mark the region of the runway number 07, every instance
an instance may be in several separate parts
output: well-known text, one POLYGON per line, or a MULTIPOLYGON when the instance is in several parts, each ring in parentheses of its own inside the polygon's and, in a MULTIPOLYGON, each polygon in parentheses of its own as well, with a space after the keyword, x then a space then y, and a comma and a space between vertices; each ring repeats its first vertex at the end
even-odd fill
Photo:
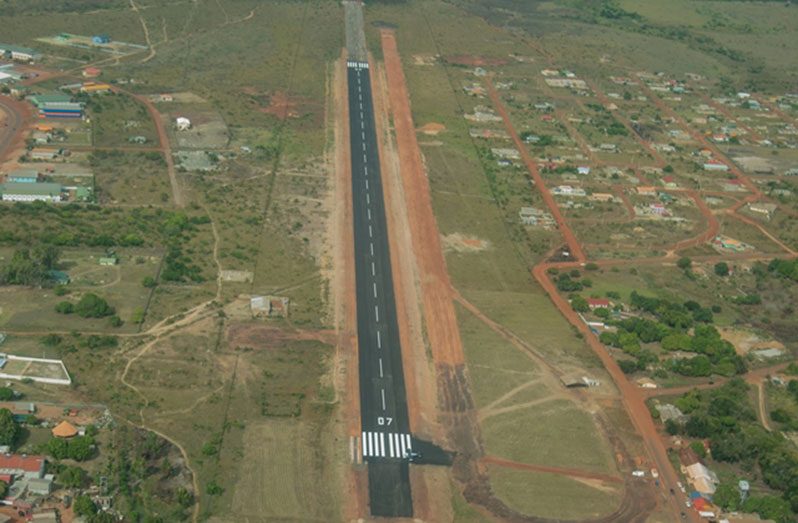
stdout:
POLYGON ((393 418, 389 417, 378 417, 377 420, 378 425, 382 426, 387 425, 391 425, 393 418))

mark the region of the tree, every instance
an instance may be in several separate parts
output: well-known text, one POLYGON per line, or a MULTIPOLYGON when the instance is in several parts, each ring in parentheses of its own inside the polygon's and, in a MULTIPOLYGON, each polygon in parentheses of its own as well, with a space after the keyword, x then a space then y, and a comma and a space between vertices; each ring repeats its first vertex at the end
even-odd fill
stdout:
POLYGON ((11 388, 7 387, 0 387, 0 401, 8 401, 13 399, 14 397, 14 392, 11 388))
POLYGON ((68 444, 68 457, 77 461, 84 461, 90 458, 94 451, 94 440, 89 436, 79 436, 70 440, 68 444))
POLYGON ((86 293, 74 307, 74 311, 80 316, 84 318, 99 318, 113 315, 115 311, 104 299, 92 293, 86 293))
POLYGON ((739 509, 740 501, 740 495, 737 486, 729 483, 721 483, 717 488, 713 498, 713 503, 727 511, 735 511, 739 509))
POLYGON ((690 448, 701 458, 706 458, 706 449, 701 441, 694 441, 690 443, 690 448))
POLYGON ((692 260, 688 257, 681 257, 677 262, 677 267, 678 267, 683 270, 686 270, 691 268, 692 260))
POLYGON ((82 468, 73 466, 65 466, 58 475, 57 478, 58 482, 65 487, 70 488, 78 488, 82 487, 86 484, 87 476, 86 472, 82 468))
POLYGON ((60 253, 57 247, 50 245, 36 247, 32 249, 25 248, 16 250, 12 256, 11 261, 0 272, 0 283, 11 285, 42 286, 51 283, 50 272, 56 266, 60 253))
POLYGON ((571 298, 571 305, 574 310, 578 312, 586 312, 590 309, 588 303, 585 298, 579 295, 573 295, 571 298))
POLYGON ((779 523, 786 523, 794 521, 792 510, 788 502, 781 498, 774 496, 767 495, 757 497, 753 496, 747 499, 742 508, 743 512, 756 512, 760 517, 777 521, 779 523))
POLYGON ((724 262, 719 262, 714 265, 714 270, 715 274, 721 277, 729 276, 730 270, 728 264, 724 262))
POLYGON ((74 312, 74 306, 71 302, 67 301, 60 301, 55 307, 55 312, 62 314, 70 314, 74 312))
POLYGON ((59 438, 53 437, 48 441, 47 446, 47 451, 49 455, 58 460, 65 459, 69 457, 69 447, 67 441, 59 438))
POLYGON ((97 513, 98 509, 95 504, 88 495, 79 495, 75 497, 73 504, 73 510, 75 514, 86 517, 90 517, 97 513))
POLYGON ((151 276, 145 276, 142 282, 142 286, 146 288, 152 288, 156 286, 157 284, 156 280, 151 276))
POLYGON ((0 410, 0 445, 12 445, 15 441, 19 433, 19 427, 14 419, 10 410, 4 408, 0 410))

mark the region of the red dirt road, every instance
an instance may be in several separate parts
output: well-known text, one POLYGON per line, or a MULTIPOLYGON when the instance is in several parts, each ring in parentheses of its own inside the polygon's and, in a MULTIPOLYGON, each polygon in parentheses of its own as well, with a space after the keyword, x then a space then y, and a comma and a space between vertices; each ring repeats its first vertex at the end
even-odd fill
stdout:
POLYGON ((418 144, 409 103, 409 96, 394 33, 383 29, 381 36, 390 103, 393 112, 400 168, 408 211, 408 215, 415 254, 421 279, 423 309, 430 347, 436 364, 462 365, 464 361, 461 339, 451 295, 451 285, 441 245, 436 221, 433 213, 429 187, 418 144))
MULTIPOLYGON (((630 418, 642 438, 650 456, 654 460, 656 468, 660 471, 661 480, 666 489, 674 489, 677 494, 669 499, 674 515, 681 513, 686 498, 678 491, 677 484, 679 478, 671 463, 639 388, 629 381, 616 362, 589 328, 578 316, 568 303, 559 293, 547 274, 548 264, 540 264, 533 268, 533 275, 547 293, 554 304, 569 321, 574 326, 584 335, 584 339, 599 358, 618 388, 630 418)), ((689 517, 698 522, 694 511, 688 511, 689 517)))
POLYGON ((567 244, 572 257, 577 261, 584 261, 585 257, 582 247, 565 220, 539 172, 536 162, 530 155, 520 137, 516 131, 504 106, 490 78, 486 77, 485 82, 487 86, 489 96, 495 108, 503 120, 507 131, 515 144, 528 171, 557 225, 567 244))

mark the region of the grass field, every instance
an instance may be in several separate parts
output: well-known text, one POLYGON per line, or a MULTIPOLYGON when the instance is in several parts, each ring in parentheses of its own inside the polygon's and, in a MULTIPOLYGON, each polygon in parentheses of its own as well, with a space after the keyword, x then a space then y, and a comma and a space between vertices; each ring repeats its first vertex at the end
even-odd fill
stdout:
POLYGON ((152 146, 157 145, 157 137, 155 127, 149 116, 145 106, 127 95, 110 93, 90 96, 87 105, 87 113, 92 121, 92 145, 100 147, 132 146, 130 138, 137 136, 143 136, 147 141, 144 145, 152 146))
POLYGON ((95 152, 90 158, 95 177, 97 195, 99 204, 142 205, 151 205, 166 206, 171 205, 172 197, 166 164, 161 153, 137 153, 113 151, 109 152, 95 152))
POLYGON ((492 488, 497 497, 519 512, 545 518, 568 519, 576 520, 593 518, 608 514, 615 510, 620 502, 621 493, 619 488, 585 480, 581 481, 566 477, 543 473, 509 469, 491 465, 489 469, 492 488))

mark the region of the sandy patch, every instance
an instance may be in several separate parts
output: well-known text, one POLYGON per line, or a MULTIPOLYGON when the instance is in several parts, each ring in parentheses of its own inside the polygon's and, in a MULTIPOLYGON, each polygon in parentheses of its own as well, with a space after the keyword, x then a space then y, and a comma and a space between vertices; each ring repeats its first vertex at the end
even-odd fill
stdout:
POLYGON ((458 233, 454 233, 443 237, 442 239, 444 251, 467 252, 478 252, 488 249, 491 245, 490 241, 468 236, 458 233))
POLYGON ((719 333, 723 339, 729 341, 734 346, 737 353, 744 356, 753 350, 775 348, 782 350, 786 350, 784 344, 775 340, 764 339, 757 334, 749 330, 732 328, 718 328, 719 333))

